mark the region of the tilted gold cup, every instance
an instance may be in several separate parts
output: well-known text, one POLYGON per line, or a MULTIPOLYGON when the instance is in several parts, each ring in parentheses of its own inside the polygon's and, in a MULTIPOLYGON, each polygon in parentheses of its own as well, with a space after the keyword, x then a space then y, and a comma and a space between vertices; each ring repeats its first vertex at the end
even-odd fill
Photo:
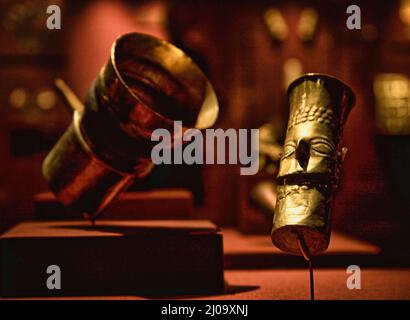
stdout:
POLYGON ((283 153, 280 162, 279 172, 277 178, 277 201, 274 212, 273 226, 271 236, 273 242, 278 248, 291 254, 302 255, 303 253, 300 247, 300 238, 305 243, 310 255, 315 255, 319 254, 327 249, 330 237, 330 216, 333 196, 338 183, 341 166, 345 151, 341 146, 343 128, 349 113, 355 102, 354 94, 348 86, 335 78, 320 74, 307 74, 295 80, 289 87, 288 92, 290 112, 283 153))
POLYGON ((205 76, 193 61, 178 48, 167 42, 148 35, 131 33, 119 37, 112 46, 110 58, 92 84, 87 94, 83 107, 73 106, 75 110, 73 122, 43 162, 43 174, 51 189, 62 203, 74 211, 87 214, 91 219, 98 214, 123 190, 136 179, 149 173, 153 166, 150 157, 151 151, 156 142, 151 142, 151 134, 155 129, 162 128, 174 132, 174 121, 182 121, 182 133, 191 128, 203 129, 213 125, 218 115, 218 104, 213 88, 205 76))

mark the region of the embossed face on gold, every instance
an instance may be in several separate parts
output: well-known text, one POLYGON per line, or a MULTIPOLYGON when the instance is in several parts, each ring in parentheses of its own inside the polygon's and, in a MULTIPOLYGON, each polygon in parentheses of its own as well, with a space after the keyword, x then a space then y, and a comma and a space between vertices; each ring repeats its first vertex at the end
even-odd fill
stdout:
POLYGON ((337 79, 325 75, 315 74, 308 74, 296 80, 291 84, 288 92, 290 108, 290 115, 286 137, 277 180, 277 201, 275 209, 272 233, 272 241, 279 248, 293 254, 301 254, 298 239, 303 238, 311 255, 315 255, 325 251, 329 243, 330 231, 330 217, 331 205, 334 191, 337 186, 343 153, 340 146, 340 140, 346 118, 354 102, 354 95, 348 87, 337 79))
POLYGON ((336 147, 334 141, 331 140, 332 132, 331 128, 326 124, 313 121, 307 121, 294 126, 288 131, 281 160, 280 168, 278 177, 282 177, 293 174, 320 174, 333 175, 335 171, 336 147))
MULTIPOLYGON (((304 226, 314 226, 316 230, 322 230, 323 234, 327 234, 328 225, 327 220, 330 208, 332 191, 337 174, 337 146, 333 138, 333 132, 330 124, 332 112, 318 107, 313 107, 310 112, 316 112, 316 115, 312 115, 310 120, 302 117, 302 122, 290 127, 287 133, 278 178, 279 185, 277 189, 278 195, 274 224, 279 226, 283 225, 304 226), (321 122, 317 121, 319 112, 321 115, 321 122)), ((297 234, 290 236, 286 229, 275 234, 277 243, 281 243, 287 250, 295 253, 299 251, 298 244, 296 240, 297 234)), ((303 235, 309 243, 311 253, 321 252, 327 246, 328 238, 324 237, 315 237, 315 233, 310 233, 308 238, 305 229, 303 235)))

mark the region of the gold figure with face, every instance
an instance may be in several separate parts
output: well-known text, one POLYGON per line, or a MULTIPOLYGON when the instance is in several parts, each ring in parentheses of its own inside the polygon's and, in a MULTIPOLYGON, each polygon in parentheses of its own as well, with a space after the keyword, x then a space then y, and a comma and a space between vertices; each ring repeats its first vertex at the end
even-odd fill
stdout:
POLYGON ((329 76, 318 74, 307 74, 296 80, 289 86, 288 93, 290 108, 289 121, 277 181, 277 199, 271 237, 274 244, 280 249, 293 254, 302 255, 299 239, 303 238, 310 255, 316 255, 326 250, 330 236, 330 213, 333 194, 338 184, 342 159, 346 151, 340 144, 343 128, 349 112, 355 101, 354 95, 350 88, 340 81, 329 76))

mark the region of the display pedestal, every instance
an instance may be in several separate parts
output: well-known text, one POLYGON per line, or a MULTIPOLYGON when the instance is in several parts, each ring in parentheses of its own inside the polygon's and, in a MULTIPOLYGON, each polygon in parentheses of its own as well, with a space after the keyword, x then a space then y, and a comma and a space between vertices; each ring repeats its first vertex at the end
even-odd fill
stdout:
POLYGON ((0 237, 1 261, 1 295, 5 297, 16 296, 59 296, 137 294, 142 295, 207 294, 222 293, 224 288, 223 275, 223 266, 222 235, 217 227, 209 221, 189 220, 169 221, 98 221, 94 227, 87 221, 53 222, 33 222, 21 223, 0 237), (47 286, 47 280, 52 274, 47 274, 47 268, 52 265, 59 266, 61 273, 61 289, 50 290, 47 286))
MULTIPOLYGON (((133 192, 122 192, 104 211, 100 216, 98 220, 178 220, 193 219, 193 196, 190 191, 183 189, 152 189, 152 190, 133 192)), ((71 211, 60 203, 51 192, 45 192, 34 195, 33 200, 34 212, 36 219, 46 221, 65 220, 74 220, 83 218, 80 214, 71 211)))

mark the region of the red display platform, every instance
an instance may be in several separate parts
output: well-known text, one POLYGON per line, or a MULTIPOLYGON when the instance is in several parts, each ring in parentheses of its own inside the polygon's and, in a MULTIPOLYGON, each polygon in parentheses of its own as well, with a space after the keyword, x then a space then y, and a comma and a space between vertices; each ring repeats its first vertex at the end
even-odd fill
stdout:
MULTIPOLYGON (((133 192, 124 192, 107 208, 99 218, 99 220, 156 220, 179 219, 193 219, 193 196, 190 191, 183 189, 152 189, 152 190, 133 192)), ((33 197, 34 215, 39 220, 69 220, 81 218, 79 214, 72 213, 60 203, 51 192, 38 193, 33 197)))

